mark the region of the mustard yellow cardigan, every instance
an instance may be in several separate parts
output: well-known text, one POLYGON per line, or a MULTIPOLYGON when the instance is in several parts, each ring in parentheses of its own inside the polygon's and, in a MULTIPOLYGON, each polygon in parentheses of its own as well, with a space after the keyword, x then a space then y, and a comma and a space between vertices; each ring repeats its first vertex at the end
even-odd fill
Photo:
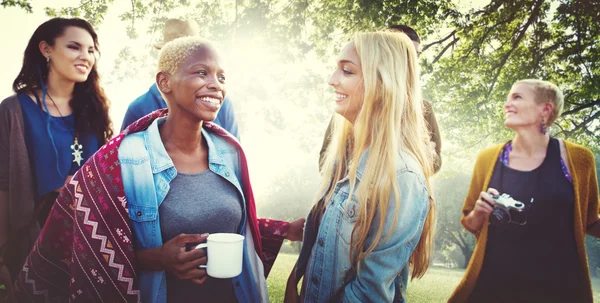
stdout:
MULTIPOLYGON (((573 182, 575 199, 574 208, 574 232, 581 269, 583 276, 586 302, 593 302, 593 298, 585 245, 585 236, 587 228, 600 220, 599 198, 594 157, 590 149, 564 140, 568 157, 568 163, 573 182)), ((472 257, 462 280, 450 298, 448 303, 466 302, 474 288, 483 263, 488 233, 488 218, 484 223, 479 233, 469 230, 465 225, 465 218, 473 209, 476 201, 482 191, 486 191, 496 163, 504 144, 499 144, 481 151, 477 158, 470 187, 462 209, 463 215, 461 222, 465 228, 476 235, 477 241, 472 257)))

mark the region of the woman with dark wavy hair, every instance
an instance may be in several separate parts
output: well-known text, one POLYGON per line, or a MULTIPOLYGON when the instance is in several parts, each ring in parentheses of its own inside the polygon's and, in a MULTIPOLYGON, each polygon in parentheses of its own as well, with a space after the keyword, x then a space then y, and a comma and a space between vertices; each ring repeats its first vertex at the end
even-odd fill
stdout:
POLYGON ((0 191, 0 283, 9 284, 11 279, 20 269, 50 211, 58 193, 84 162, 112 137, 111 123, 108 112, 109 102, 99 83, 99 77, 95 65, 99 55, 97 34, 87 21, 80 19, 52 18, 38 27, 31 38, 25 50, 22 67, 13 84, 14 95, 0 102, 0 191))

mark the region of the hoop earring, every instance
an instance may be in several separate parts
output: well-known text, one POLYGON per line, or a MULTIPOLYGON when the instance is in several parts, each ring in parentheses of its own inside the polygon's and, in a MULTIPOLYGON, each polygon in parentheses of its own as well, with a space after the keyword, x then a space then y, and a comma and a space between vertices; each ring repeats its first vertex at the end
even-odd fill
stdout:
POLYGON ((542 120, 540 124, 540 132, 545 135, 547 132, 547 125, 543 117, 542 116, 542 120))

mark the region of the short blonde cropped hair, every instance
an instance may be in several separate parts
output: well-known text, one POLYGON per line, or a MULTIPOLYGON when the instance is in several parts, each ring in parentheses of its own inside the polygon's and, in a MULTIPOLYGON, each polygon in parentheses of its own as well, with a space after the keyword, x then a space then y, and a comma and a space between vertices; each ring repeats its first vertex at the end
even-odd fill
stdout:
POLYGON ((542 80, 534 79, 526 79, 515 82, 515 84, 526 84, 530 86, 534 91, 535 95, 535 102, 539 104, 546 102, 549 102, 553 104, 553 110, 546 124, 551 125, 557 119, 562 112, 564 104, 564 99, 562 90, 556 85, 550 82, 542 80))
POLYGON ((175 39, 165 44, 161 49, 158 61, 158 72, 165 72, 173 75, 176 73, 182 63, 193 53, 201 49, 209 49, 214 50, 211 42, 205 39, 197 37, 190 36, 188 37, 183 37, 175 39))

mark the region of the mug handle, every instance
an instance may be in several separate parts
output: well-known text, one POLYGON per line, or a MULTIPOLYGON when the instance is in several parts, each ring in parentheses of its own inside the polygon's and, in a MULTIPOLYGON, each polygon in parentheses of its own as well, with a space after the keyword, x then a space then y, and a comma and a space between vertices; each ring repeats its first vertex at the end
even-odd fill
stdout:
MULTIPOLYGON (((199 249, 206 248, 208 247, 208 243, 202 243, 200 244, 199 244, 194 248, 199 249)), ((200 268, 206 269, 207 267, 207 265, 199 265, 199 269, 200 268)))

